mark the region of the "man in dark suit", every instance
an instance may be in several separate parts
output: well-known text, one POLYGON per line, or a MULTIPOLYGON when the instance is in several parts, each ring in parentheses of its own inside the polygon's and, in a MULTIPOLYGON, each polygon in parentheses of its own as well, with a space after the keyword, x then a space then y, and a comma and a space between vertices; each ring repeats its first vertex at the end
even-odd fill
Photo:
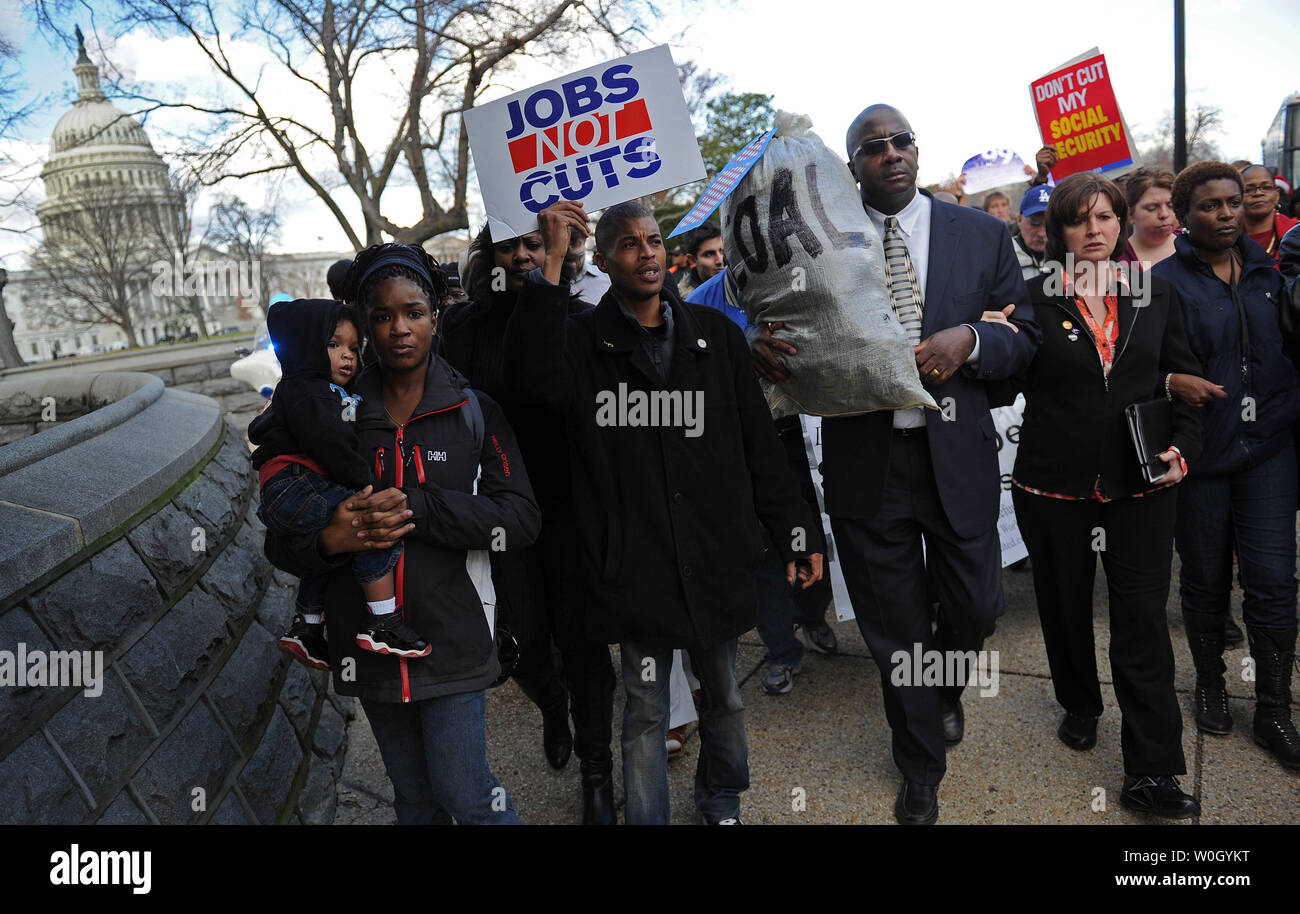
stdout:
MULTIPOLYGON (((858 624, 880 670, 886 712, 893 734, 893 756, 904 777, 894 811, 903 824, 930 824, 938 819, 937 788, 945 771, 945 746, 963 738, 962 678, 924 686, 910 662, 918 652, 978 652, 1003 607, 998 533, 999 471, 986 382, 1007 379, 1029 365, 1040 337, 1006 226, 982 212, 940 202, 916 188, 918 150, 911 127, 900 111, 882 104, 864 109, 848 130, 849 166, 860 186, 864 208, 883 241, 891 303, 914 348, 918 372, 941 409, 880 412, 823 422, 823 475, 826 503, 858 624), (941 607, 936 631, 932 623, 931 590, 941 607)), ((779 381, 786 372, 775 355, 795 350, 779 340, 780 323, 756 332, 753 344, 756 363, 765 376, 779 381)))

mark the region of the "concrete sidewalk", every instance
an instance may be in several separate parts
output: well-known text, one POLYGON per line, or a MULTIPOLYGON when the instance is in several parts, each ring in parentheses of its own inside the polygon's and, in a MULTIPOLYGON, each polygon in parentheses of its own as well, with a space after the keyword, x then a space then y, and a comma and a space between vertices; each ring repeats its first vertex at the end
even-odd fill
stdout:
MULTIPOLYGON (((1004 573, 1008 609, 985 648, 1000 652, 997 696, 981 697, 974 686, 965 692, 966 734, 962 743, 948 751, 948 771, 939 793, 940 824, 1137 824, 1149 821, 1121 807, 1120 717, 1110 682, 1104 574, 1099 565, 1095 598, 1097 654, 1106 705, 1096 748, 1083 754, 1066 749, 1054 735, 1062 714, 1054 698, 1029 573, 1004 573)), ((751 786, 742 801, 742 818, 749 824, 890 824, 899 778, 891 757, 877 671, 854 622, 833 623, 841 653, 828 657, 807 652, 792 693, 774 697, 761 693, 764 648, 754 631, 741 639, 738 666, 747 713, 751 786)), ((1287 771, 1249 737, 1254 684, 1241 681, 1246 645, 1225 654, 1234 731, 1226 737, 1198 733, 1190 709, 1194 673, 1178 611, 1176 558, 1168 613, 1177 667, 1176 682, 1184 713, 1183 743, 1189 772, 1179 780, 1203 805, 1202 824, 1300 823, 1300 772, 1287 771)), ((521 818, 528 823, 580 823, 581 791, 576 757, 562 772, 549 769, 541 747, 541 715, 512 682, 488 693, 489 760, 494 773, 510 793, 521 818)), ((361 716, 350 724, 348 756, 335 824, 392 823, 391 791, 367 724, 361 716)), ((692 724, 684 750, 669 765, 674 824, 696 823, 691 791, 699 744, 692 724)), ((622 792, 618 741, 623 701, 621 685, 616 693, 614 735, 616 797, 622 792)), ((1240 623, 1240 593, 1234 594, 1233 616, 1240 623)), ((1300 691, 1293 682, 1293 704, 1300 691)))

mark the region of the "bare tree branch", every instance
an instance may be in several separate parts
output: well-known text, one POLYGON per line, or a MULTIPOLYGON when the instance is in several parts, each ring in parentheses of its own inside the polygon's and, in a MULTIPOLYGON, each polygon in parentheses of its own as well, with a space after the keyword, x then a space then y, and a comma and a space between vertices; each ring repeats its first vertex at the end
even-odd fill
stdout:
MULTIPOLYGON (((225 178, 291 171, 312 190, 356 248, 388 238, 419 243, 438 234, 467 227, 469 145, 457 117, 522 59, 561 61, 580 46, 625 50, 644 34, 642 17, 657 12, 646 0, 349 0, 250 0, 217 6, 214 0, 121 0, 113 27, 120 32, 143 26, 159 36, 184 36, 220 77, 224 98, 209 104, 189 91, 133 90, 127 95, 151 106, 182 108, 211 118, 201 172, 209 186, 225 178), (319 109, 302 110, 268 79, 275 67, 251 65, 236 40, 260 47, 293 82, 321 100, 319 109), (384 195, 394 186, 413 186, 419 198, 420 216, 408 225, 393 216, 384 195), (403 86, 385 137, 371 127, 378 102, 371 86, 403 86), (332 194, 345 186, 360 209, 360 219, 348 214, 332 194)), ((51 4, 50 25, 70 14, 66 0, 51 4)))

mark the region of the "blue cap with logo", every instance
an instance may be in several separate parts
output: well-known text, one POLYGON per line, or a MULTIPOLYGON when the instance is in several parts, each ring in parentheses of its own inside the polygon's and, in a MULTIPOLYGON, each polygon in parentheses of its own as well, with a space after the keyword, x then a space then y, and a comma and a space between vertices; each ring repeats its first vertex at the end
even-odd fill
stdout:
POLYGON ((1031 188, 1023 197, 1020 206, 1020 214, 1026 216, 1044 212, 1047 208, 1051 190, 1048 185, 1038 185, 1031 188))

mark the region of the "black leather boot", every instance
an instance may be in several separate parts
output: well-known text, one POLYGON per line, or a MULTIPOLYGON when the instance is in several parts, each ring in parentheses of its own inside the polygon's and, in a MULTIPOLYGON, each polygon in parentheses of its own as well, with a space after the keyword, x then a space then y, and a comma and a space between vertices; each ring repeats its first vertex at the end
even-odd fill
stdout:
POLYGON ((1222 657, 1225 643, 1223 620, 1219 616, 1200 613, 1183 612, 1183 617, 1188 641, 1197 674, 1194 692, 1195 723, 1201 731, 1214 734, 1227 734, 1232 728, 1224 679, 1225 665, 1222 657))
POLYGON ((1297 633, 1296 627, 1285 630, 1269 630, 1247 625, 1251 654, 1255 662, 1256 686, 1256 705, 1253 722, 1253 734, 1255 742, 1269 750, 1287 768, 1300 768, 1300 739, 1291 716, 1290 693, 1297 633))
POLYGON ((581 765, 583 790, 583 825, 617 825, 612 773, 612 759, 597 762, 582 761, 581 765))
POLYGON ((557 680, 558 691, 552 702, 541 708, 543 719, 543 742, 546 758, 551 767, 558 770, 565 767, 573 751, 573 739, 569 726, 569 696, 557 680))

